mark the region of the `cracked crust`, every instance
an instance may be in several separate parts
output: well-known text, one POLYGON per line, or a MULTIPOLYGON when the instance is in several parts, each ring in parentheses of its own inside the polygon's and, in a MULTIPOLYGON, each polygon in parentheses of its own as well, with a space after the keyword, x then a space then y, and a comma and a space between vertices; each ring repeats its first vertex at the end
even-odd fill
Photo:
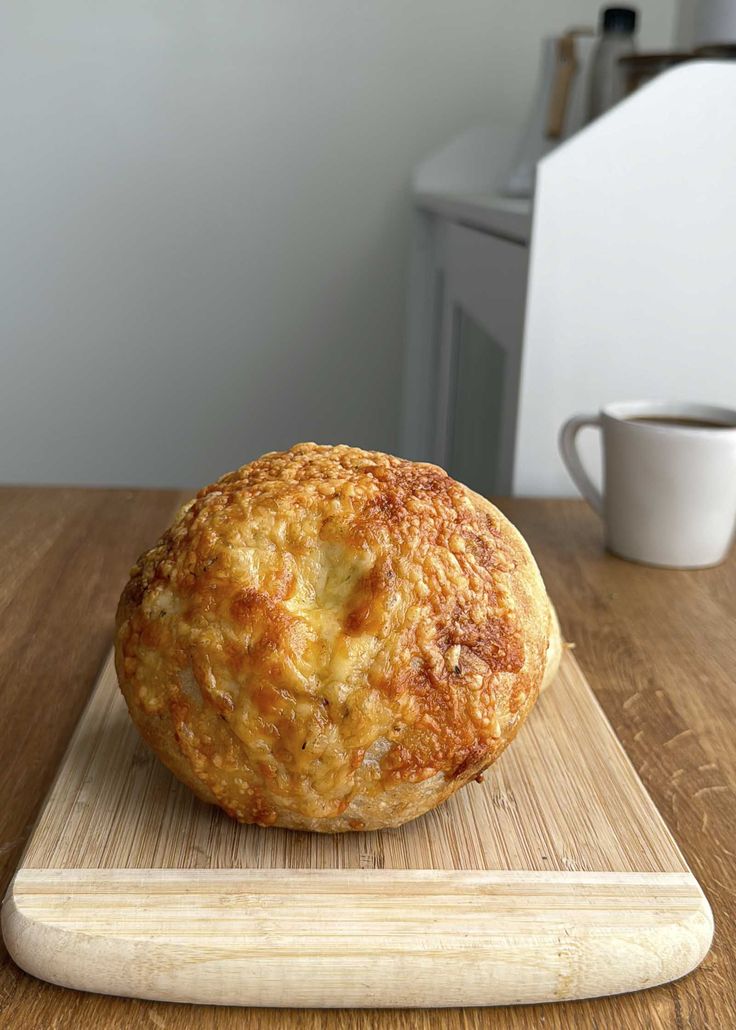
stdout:
POLYGON ((271 453, 220 479, 183 507, 159 543, 140 558, 121 597, 117 615, 116 664, 121 689, 139 731, 165 764, 202 798, 242 821, 330 832, 400 825, 434 807, 494 762, 518 731, 555 665, 556 622, 538 570, 523 538, 492 504, 454 481, 439 468, 345 446, 299 444, 286 453, 271 453))

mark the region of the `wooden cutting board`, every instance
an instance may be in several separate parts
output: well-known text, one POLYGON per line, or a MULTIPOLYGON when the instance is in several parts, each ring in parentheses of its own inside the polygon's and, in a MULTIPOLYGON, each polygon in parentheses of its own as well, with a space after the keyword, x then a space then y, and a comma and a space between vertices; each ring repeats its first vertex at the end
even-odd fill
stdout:
POLYGON ((8 949, 19 966, 45 980, 90 991, 156 999, 261 1006, 470 1006, 580 998, 644 988, 682 976, 704 959, 714 928, 707 901, 613 733, 571 654, 567 653, 557 681, 542 697, 517 740, 479 784, 473 783, 440 808, 398 830, 330 836, 241 826, 196 799, 161 766, 137 736, 116 686, 112 662, 107 661, 3 904, 3 931, 8 949))

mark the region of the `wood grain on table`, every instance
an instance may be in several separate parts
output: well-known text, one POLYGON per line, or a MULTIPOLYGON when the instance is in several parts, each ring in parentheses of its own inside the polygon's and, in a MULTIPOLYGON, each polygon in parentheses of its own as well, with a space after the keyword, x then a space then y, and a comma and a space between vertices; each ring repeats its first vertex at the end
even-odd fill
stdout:
MULTIPOLYGON (((736 1026, 735 948, 734 939, 736 848, 736 554, 720 568, 690 572, 655 570, 623 562, 602 552, 599 523, 581 502, 512 499, 500 504, 527 538, 539 562, 568 638, 576 643, 576 655, 614 727, 709 898, 717 922, 713 949, 700 968, 684 980, 645 992, 592 1001, 508 1009, 304 1011, 207 1008, 90 995, 54 987, 24 974, 0 950, 0 1026, 32 1030, 144 1026, 164 1028, 337 1028, 524 1027, 716 1028, 736 1026)), ((0 740, 0 889, 3 893, 109 646, 115 604, 130 564, 164 527, 179 497, 170 491, 4 488, 0 490, 0 740)))

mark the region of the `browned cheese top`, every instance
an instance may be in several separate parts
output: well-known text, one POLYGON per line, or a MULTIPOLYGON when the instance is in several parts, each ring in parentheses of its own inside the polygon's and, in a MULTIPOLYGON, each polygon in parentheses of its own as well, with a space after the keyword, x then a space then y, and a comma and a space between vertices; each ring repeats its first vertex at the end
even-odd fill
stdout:
POLYGON ((181 510, 172 526, 134 568, 118 609, 117 668, 130 710, 146 736, 176 772, 187 764, 190 780, 239 819, 270 824, 284 811, 315 820, 341 816, 358 794, 376 795, 398 784, 419 783, 441 774, 444 781, 474 776, 500 753, 537 697, 549 629, 545 590, 525 542, 498 510, 435 467, 345 446, 301 444, 287 452, 269 454, 209 485, 181 510))

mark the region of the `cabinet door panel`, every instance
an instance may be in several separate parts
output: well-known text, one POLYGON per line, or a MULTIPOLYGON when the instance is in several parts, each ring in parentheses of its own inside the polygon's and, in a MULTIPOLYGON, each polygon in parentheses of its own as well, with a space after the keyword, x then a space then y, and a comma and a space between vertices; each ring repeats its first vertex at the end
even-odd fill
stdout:
POLYGON ((503 385, 506 379, 508 359, 505 349, 484 331, 480 325, 461 308, 456 308, 454 331, 454 357, 451 388, 448 469, 452 476, 485 496, 499 492, 502 475, 501 458, 503 446, 503 385))
POLYGON ((524 246, 452 224, 448 229, 445 253, 445 285, 440 343, 435 458, 454 476, 482 494, 510 492, 517 413, 528 252, 524 246))

